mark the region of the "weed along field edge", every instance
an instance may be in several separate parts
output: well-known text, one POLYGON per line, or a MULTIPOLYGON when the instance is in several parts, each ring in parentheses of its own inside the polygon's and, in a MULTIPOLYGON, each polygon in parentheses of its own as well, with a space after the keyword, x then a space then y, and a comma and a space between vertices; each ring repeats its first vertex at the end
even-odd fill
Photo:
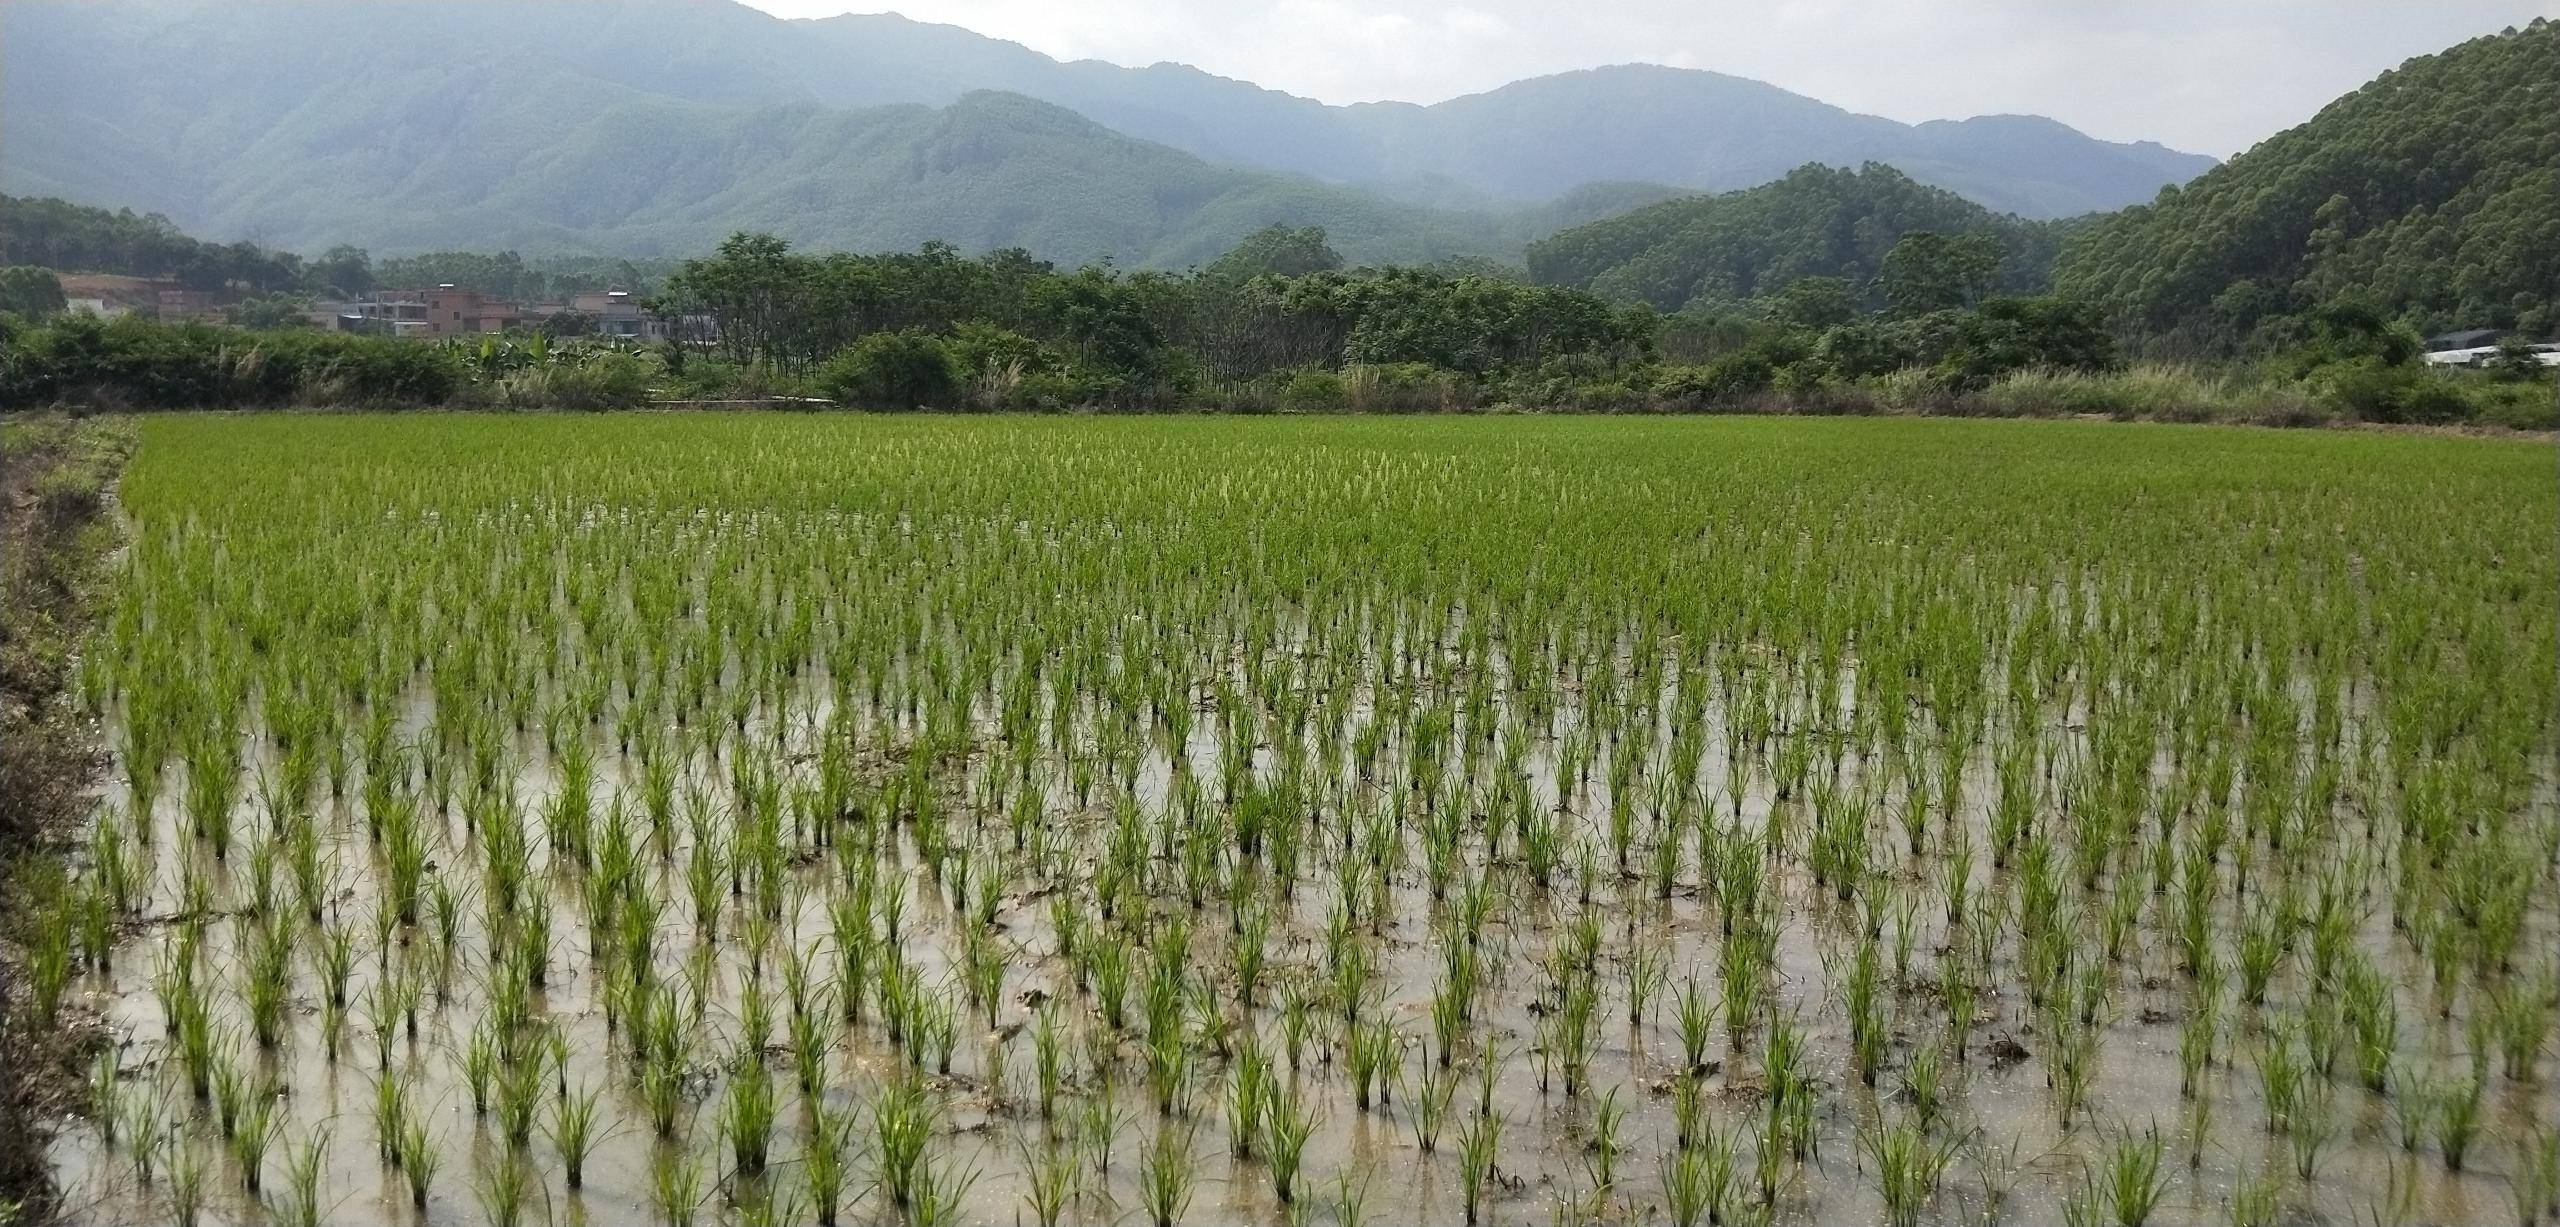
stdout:
POLYGON ((871 1224, 2529 1223, 2560 1210, 2560 900, 2553 761, 2560 500, 2551 441, 2052 422, 1759 419, 1317 419, 432 415, 146 417, 119 491, 130 538, 72 682, 113 758, 61 906, 36 919, 50 1011, 99 1013, 110 1035, 51 1154, 73 1222, 871 1224))

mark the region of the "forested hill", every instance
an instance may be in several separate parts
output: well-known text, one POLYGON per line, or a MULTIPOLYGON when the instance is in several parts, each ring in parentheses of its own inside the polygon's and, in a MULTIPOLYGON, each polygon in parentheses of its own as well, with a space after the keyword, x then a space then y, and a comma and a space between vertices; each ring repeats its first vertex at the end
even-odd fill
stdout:
POLYGON ((1528 256, 1532 277, 1542 282, 1589 289, 1612 299, 1647 302, 1662 310, 1722 311, 1777 294, 1802 277, 1837 277, 1864 291, 1873 282, 1888 252, 1909 232, 1981 237, 2000 249, 1997 288, 2027 293, 2043 288, 2063 227, 1997 214, 1945 190, 1925 186, 1889 166, 1870 165, 1856 171, 1819 166, 1803 167, 1772 184, 1722 195, 1676 199, 1571 229, 1531 245, 1528 256))
POLYGON ((2122 332, 2150 337, 2163 352, 2203 353, 2286 344, 2300 336, 2304 314, 2326 303, 2359 300, 2426 332, 2468 327, 2513 327, 2540 335, 2560 326, 2554 305, 2560 297, 2560 23, 2537 19, 2531 26, 2469 41, 2436 55, 2415 58, 2182 189, 2090 225, 2067 245, 2056 267, 2057 290, 2102 304, 2122 332))
POLYGON ((396 0, 8 0, 0 4, 0 191, 165 214, 194 234, 316 251, 341 242, 400 252, 459 245, 636 256, 699 251, 735 228, 769 229, 810 245, 872 249, 942 238, 969 247, 1025 246, 1052 260, 1179 264, 1217 252, 1265 223, 1322 224, 1354 261, 1504 253, 1551 227, 1599 216, 1530 214, 1595 183, 1654 183, 1650 197, 1761 184, 1805 163, 1885 162, 2003 209, 2048 217, 2122 205, 2207 169, 2211 160, 2145 143, 2105 143, 2044 118, 1997 116, 1911 125, 1850 112, 1767 84, 1711 73, 1630 64, 1538 78, 1435 105, 1330 106, 1184 67, 1062 63, 1008 42, 883 14, 788 22, 726 0, 543 0, 429 5, 396 0))
MULTIPOLYGON (((163 212, 194 233, 254 235, 265 245, 310 253, 346 243, 384 253, 501 248, 643 259, 698 254, 739 229, 768 231, 809 247, 859 251, 902 250, 939 240, 972 252, 1021 247, 1058 262, 1178 268, 1212 259, 1247 234, 1277 220, 1323 227, 1355 262, 1423 263, 1464 254, 1513 264, 1533 236, 1661 197, 1664 188, 1597 188, 1537 210, 1465 212, 1414 205, 1305 178, 1214 165, 1171 148, 1129 138, 1059 107, 1009 93, 974 93, 945 108, 710 107, 604 92, 583 108, 564 98, 471 92, 441 109, 434 136, 375 137, 396 124, 328 112, 299 116, 269 141, 331 151, 317 163, 209 159, 189 174, 197 207, 159 203, 166 193, 138 183, 101 201, 163 212)), ((81 201, 98 197, 13 173, 10 182, 81 201)))

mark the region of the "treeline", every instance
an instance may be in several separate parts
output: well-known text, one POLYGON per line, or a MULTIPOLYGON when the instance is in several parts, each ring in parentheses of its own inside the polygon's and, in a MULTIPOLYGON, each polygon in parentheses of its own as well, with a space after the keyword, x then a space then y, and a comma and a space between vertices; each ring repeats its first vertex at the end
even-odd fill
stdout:
POLYGON ((56 199, 0 196, 0 265, 27 265, 59 270, 174 279, 189 288, 210 290, 234 287, 260 292, 297 288, 304 282, 301 257, 248 243, 216 244, 188 236, 165 216, 91 208, 56 199))
POLYGON ((270 298, 355 298, 379 288, 418 288, 450 283, 518 302, 559 302, 579 293, 617 288, 645 294, 658 288, 676 262, 573 256, 524 257, 518 253, 441 252, 377 259, 363 248, 341 245, 312 258, 251 243, 218 244, 186 236, 166 216, 84 206, 58 199, 0 196, 0 266, 33 266, 65 273, 100 273, 177 281, 190 289, 235 291, 270 298))
POLYGON ((733 235, 711 258, 684 263, 650 305, 663 316, 685 322, 712 360, 743 379, 808 380, 823 389, 896 393, 928 406, 1038 409, 1075 407, 1178 408, 1198 397, 1242 395, 1296 371, 1354 366, 1415 367, 1502 386, 1557 370, 1613 369, 1649 359, 1657 322, 1649 309, 1616 307, 1589 293, 1492 277, 1405 268, 1344 270, 1319 229, 1274 228, 1256 235, 1202 272, 1122 273, 1098 266, 1064 271, 1015 249, 969 259, 943 243, 889 255, 801 254, 770 235, 733 235), (889 380, 875 369, 894 361, 908 374, 889 380))
POLYGON ((1875 263, 1871 278, 1800 277, 1736 310, 1658 315, 1649 304, 1618 305, 1588 291, 1452 270, 1346 267, 1320 229, 1271 226, 1202 270, 1179 274, 1057 267, 1015 249, 969 258, 947 244, 876 255, 800 253, 772 235, 741 234, 672 270, 647 304, 671 329, 662 344, 558 339, 544 333, 440 342, 53 317, 0 324, 0 406, 59 404, 146 408, 312 405, 620 408, 654 402, 824 402, 874 409, 1316 412, 1516 411, 2077 414, 2302 424, 2338 420, 2550 426, 2552 401, 2528 352, 2491 374, 2428 370, 2415 332, 2379 312, 2345 303, 2313 312, 2292 344, 2257 361, 2201 372, 2132 367, 2102 308, 2079 299, 2000 293, 2001 252, 1979 235, 1903 234, 1875 263))

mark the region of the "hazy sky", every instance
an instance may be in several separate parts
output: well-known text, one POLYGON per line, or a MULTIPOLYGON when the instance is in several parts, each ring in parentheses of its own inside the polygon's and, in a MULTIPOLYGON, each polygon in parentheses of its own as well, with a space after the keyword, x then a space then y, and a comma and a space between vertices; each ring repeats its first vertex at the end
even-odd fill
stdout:
POLYGON ((1169 59, 1333 103, 1385 99, 1431 102, 1543 73, 1638 60, 1759 78, 1851 109, 1911 121, 2003 112, 2044 113, 2109 140, 2149 139, 2223 157, 2311 116, 2322 104, 2404 59, 2541 15, 2560 16, 2560 0, 2174 0, 2110 3, 2082 0, 1440 0, 747 0, 792 18, 890 10, 1020 42, 1059 59, 1097 58, 1136 66, 1169 59))

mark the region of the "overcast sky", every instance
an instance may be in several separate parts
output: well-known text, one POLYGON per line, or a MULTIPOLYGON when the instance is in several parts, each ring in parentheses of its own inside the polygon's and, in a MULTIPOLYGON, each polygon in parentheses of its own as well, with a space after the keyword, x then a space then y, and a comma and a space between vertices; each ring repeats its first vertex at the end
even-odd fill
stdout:
POLYGON ((1411 0, 747 0, 781 16, 806 17, 891 10, 1016 41, 1061 59, 1096 58, 1138 66, 1168 59, 1333 103, 1386 99, 1431 102, 1540 74, 1635 60, 1709 69, 1760 79, 1846 107, 1908 121, 2008 112, 2046 114, 2105 139, 2150 139, 2223 157, 2311 116, 2323 103, 2409 57, 2560 10, 2560 0, 2172 0, 2112 3, 2080 0, 1411 0))

